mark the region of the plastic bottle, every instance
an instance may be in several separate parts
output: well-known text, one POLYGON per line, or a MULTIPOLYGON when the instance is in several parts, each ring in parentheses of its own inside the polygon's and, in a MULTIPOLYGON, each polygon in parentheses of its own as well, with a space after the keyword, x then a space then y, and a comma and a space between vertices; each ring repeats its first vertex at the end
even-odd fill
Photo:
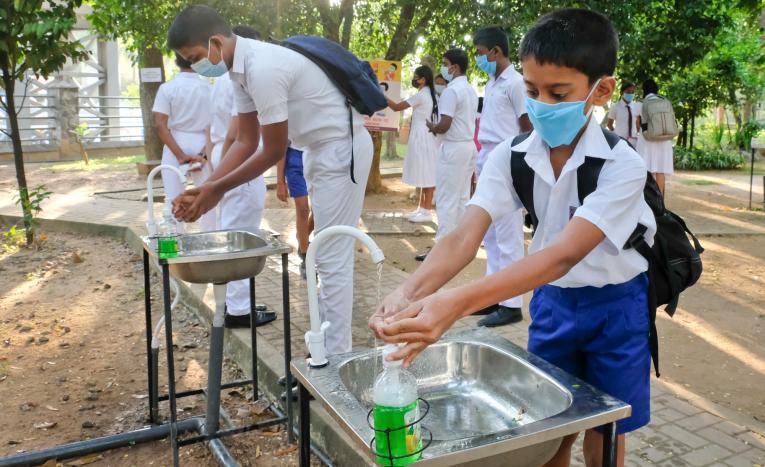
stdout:
POLYGON ((178 256, 179 249, 178 244, 178 228, 175 220, 169 207, 166 207, 163 212, 163 217, 157 227, 157 244, 159 259, 165 259, 174 258, 178 256))
POLYGON ((422 442, 419 424, 414 424, 420 417, 416 377, 403 367, 401 361, 389 362, 385 361, 385 357, 399 348, 394 345, 387 345, 383 350, 383 371, 376 379, 373 393, 374 399, 373 419, 376 430, 391 430, 387 436, 385 431, 375 431, 375 444, 378 464, 385 466, 405 466, 416 462, 421 456, 422 442))

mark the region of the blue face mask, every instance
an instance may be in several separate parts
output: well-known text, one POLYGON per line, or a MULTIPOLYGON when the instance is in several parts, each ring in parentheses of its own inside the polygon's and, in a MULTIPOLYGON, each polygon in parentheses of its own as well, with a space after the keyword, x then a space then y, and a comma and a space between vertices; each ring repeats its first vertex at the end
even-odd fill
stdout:
POLYGON ((453 77, 453 75, 448 72, 449 67, 443 66, 442 64, 440 71, 441 76, 448 82, 452 81, 453 77))
POLYGON ((526 96, 525 100, 529 118, 535 130, 547 144, 551 148, 570 144, 587 121, 588 117, 592 113, 593 107, 585 114, 584 109, 588 100, 601 80, 597 80, 584 101, 562 102, 555 104, 544 103, 526 96))
POLYGON ((632 102, 634 98, 634 94, 630 93, 629 94, 625 94, 623 95, 623 99, 628 103, 632 102))
POLYGON ((486 53, 482 55, 476 55, 476 63, 477 67, 483 71, 491 76, 495 76, 496 72, 496 68, 497 64, 496 61, 489 61, 486 53))
POLYGON ((208 53, 207 57, 202 59, 191 65, 191 68, 197 73, 202 76, 209 77, 220 77, 228 71, 227 67, 222 57, 222 52, 220 55, 220 61, 216 64, 210 63, 209 56, 211 48, 211 43, 208 39, 208 53))

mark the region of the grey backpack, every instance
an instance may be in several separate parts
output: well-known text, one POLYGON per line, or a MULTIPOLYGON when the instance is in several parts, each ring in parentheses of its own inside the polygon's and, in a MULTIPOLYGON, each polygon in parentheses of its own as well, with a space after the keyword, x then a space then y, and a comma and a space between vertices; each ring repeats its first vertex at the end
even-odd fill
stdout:
POLYGON ((652 95, 644 99, 642 104, 641 123, 644 138, 648 141, 659 141, 670 140, 677 136, 679 132, 677 123, 672 105, 670 101, 662 97, 656 95, 652 95))

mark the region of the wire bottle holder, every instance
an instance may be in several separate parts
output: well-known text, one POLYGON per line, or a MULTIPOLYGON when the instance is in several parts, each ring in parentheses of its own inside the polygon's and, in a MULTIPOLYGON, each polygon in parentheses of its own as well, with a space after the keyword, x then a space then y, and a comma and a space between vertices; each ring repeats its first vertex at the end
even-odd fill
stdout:
MULTIPOLYGON (((425 404, 425 409, 419 418, 411 423, 395 428, 378 429, 374 427, 373 415, 374 409, 369 410, 367 416, 367 425, 376 433, 383 433, 387 439, 388 455, 384 455, 377 452, 376 447, 376 442, 378 435, 376 435, 369 441, 369 447, 373 454, 378 458, 387 459, 387 466, 394 467, 395 460, 410 458, 418 456, 432 444, 433 437, 432 432, 427 428, 421 424, 421 421, 428 415, 430 408, 430 404, 424 398, 418 398, 417 401, 425 404), (423 440, 422 447, 417 451, 403 455, 398 456, 394 456, 392 452, 390 436, 392 432, 402 431, 419 424, 420 424, 421 439, 423 440), (422 435, 423 431, 427 433, 428 437, 427 442, 422 435)), ((423 407, 418 403, 419 408, 423 407)))

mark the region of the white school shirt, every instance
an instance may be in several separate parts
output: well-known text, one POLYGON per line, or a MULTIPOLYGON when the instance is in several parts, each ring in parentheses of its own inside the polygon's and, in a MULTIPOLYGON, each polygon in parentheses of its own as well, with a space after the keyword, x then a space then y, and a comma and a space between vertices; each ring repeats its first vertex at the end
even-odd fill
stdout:
POLYGON ((227 73, 217 78, 216 78, 211 90, 212 118, 210 133, 212 144, 222 143, 225 139, 232 117, 237 116, 237 110, 234 98, 234 85, 227 73))
POLYGON ((521 131, 518 119, 523 115, 527 113, 525 101, 526 91, 522 76, 514 68, 511 63, 499 77, 490 77, 485 88, 485 93, 478 137, 478 141, 482 144, 497 144, 517 136, 521 131))
POLYGON ((443 134, 443 140, 454 142, 472 141, 474 139, 475 125, 477 115, 478 97, 474 90, 467 80, 465 76, 459 76, 452 80, 442 94, 438 103, 440 116, 444 115, 452 117, 452 123, 448 131, 443 134))
MULTIPOLYGON (((229 72, 231 80, 242 85, 233 87, 238 112, 243 113, 258 112, 258 119, 262 126, 288 121, 288 135, 294 147, 304 148, 315 144, 350 136, 349 112, 342 94, 319 67, 301 54, 281 46, 237 36, 232 68, 229 72)), ((363 127, 363 117, 353 110, 354 127, 363 127)))
POLYGON ((607 118, 614 120, 614 132, 621 137, 628 140, 629 134, 629 129, 631 124, 632 133, 631 138, 637 138, 636 119, 639 114, 637 110, 634 102, 627 104, 621 97, 617 102, 613 104, 609 110, 607 118), (632 121, 629 120, 628 106, 631 113, 632 121))
POLYGON ((203 132, 211 125, 210 106, 210 96, 211 88, 210 84, 199 77, 195 72, 181 72, 173 79, 160 85, 151 111, 168 115, 168 127, 171 131, 179 131, 192 133, 203 132))
POLYGON ((431 121, 433 106, 433 99, 427 86, 419 90, 419 91, 405 100, 412 107, 412 125, 420 125, 425 126, 425 122, 431 121))
MULTIPOLYGON (((587 220, 602 230, 606 238, 564 276, 550 284, 562 287, 601 286, 624 283, 647 270, 647 261, 634 249, 622 249, 638 223, 646 226, 645 240, 652 245, 656 228, 655 219, 643 196, 647 173, 643 159, 621 139, 612 150, 596 120, 591 118, 573 153, 564 166, 556 182, 549 158, 549 148, 535 131, 512 150, 526 152, 525 161, 535 173, 533 188, 534 205, 539 223, 529 250, 529 255, 552 245, 574 215, 587 220), (585 198, 581 207, 578 200, 576 170, 584 161, 585 156, 606 159, 600 173, 596 190, 585 198)), ((507 140, 490 153, 473 198, 469 203, 486 210, 494 221, 524 207, 513 187, 510 165, 512 142, 507 140)))

